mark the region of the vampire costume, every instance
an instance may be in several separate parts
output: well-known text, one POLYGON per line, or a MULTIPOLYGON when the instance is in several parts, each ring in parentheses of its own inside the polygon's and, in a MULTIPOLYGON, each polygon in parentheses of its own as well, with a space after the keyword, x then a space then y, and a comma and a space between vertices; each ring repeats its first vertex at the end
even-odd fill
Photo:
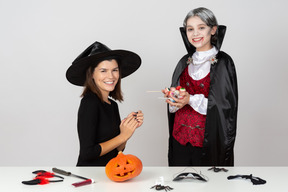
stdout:
MULTIPOLYGON (((193 142, 185 143, 185 139, 179 138, 175 132, 175 121, 182 121, 180 125, 184 127, 186 122, 181 118, 175 119, 178 116, 174 113, 169 112, 169 104, 168 107, 169 133, 169 150, 168 152, 169 166, 183 166, 176 163, 174 160, 184 158, 190 155, 197 156, 197 161, 191 164, 202 166, 234 166, 234 154, 233 150, 235 141, 237 120, 238 96, 237 80, 235 67, 232 58, 227 54, 220 50, 226 31, 226 26, 218 26, 217 42, 213 46, 218 50, 211 65, 208 80, 209 86, 206 99, 208 97, 207 112, 204 121, 202 130, 203 131, 197 134, 202 134, 203 139, 201 143, 195 142, 196 148, 193 142), (179 147, 184 144, 188 147, 190 147, 190 152, 181 151, 179 147), (193 146, 189 144, 193 143, 193 146)), ((179 83, 179 82, 187 80, 187 72, 190 58, 196 50, 189 42, 187 38, 185 29, 181 26, 180 31, 188 54, 182 57, 175 69, 173 74, 171 87, 176 87, 179 83)), ((189 82, 182 82, 181 86, 186 86, 186 90, 191 94, 187 89, 189 89, 189 82)), ((190 117, 195 118, 192 116, 186 116, 186 120, 188 123, 190 117)), ((207 81, 200 84, 204 87, 207 81)), ((187 105, 182 108, 183 110, 187 105)))

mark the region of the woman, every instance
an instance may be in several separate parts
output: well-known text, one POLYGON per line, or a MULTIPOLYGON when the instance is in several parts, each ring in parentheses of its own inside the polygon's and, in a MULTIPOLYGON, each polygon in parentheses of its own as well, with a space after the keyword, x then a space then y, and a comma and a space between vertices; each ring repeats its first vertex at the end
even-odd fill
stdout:
POLYGON ((133 134, 136 128, 140 127, 143 122, 143 113, 140 111, 130 113, 126 118, 121 121, 117 104, 112 98, 121 102, 123 98, 121 90, 121 79, 133 73, 140 67, 141 61, 140 57, 136 54, 132 52, 124 50, 112 50, 100 42, 95 42, 76 58, 66 72, 66 76, 69 82, 75 85, 84 86, 84 90, 82 94, 82 98, 78 113, 78 121, 77 125, 80 144, 80 153, 78 159, 77 166, 104 166, 113 158, 117 156, 118 152, 124 150, 126 143, 133 134))
MULTIPOLYGON (((187 90, 179 93, 182 98, 171 97, 175 102, 167 99, 168 106, 169 132, 169 148, 168 157, 170 166, 234 166, 234 160, 233 150, 236 136, 236 126, 238 102, 238 94, 236 73, 233 61, 229 55, 220 50, 226 29, 226 26, 218 26, 216 18, 212 12, 208 9, 201 7, 189 12, 184 21, 184 27, 180 28, 181 34, 188 52, 178 63, 173 74, 171 87, 181 86, 187 90)), ((166 97, 168 96, 168 90, 162 90, 166 97)))

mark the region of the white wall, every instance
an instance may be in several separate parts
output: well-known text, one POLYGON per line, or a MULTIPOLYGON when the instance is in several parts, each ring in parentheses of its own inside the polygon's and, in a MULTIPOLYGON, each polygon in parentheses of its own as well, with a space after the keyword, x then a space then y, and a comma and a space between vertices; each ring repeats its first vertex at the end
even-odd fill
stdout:
POLYGON ((122 118, 132 111, 140 109, 145 113, 145 122, 128 143, 125 152, 138 156, 146 166, 167 166, 168 133, 166 105, 163 100, 156 99, 161 93, 146 93, 147 90, 160 90, 170 85, 172 73, 177 62, 186 52, 178 29, 181 25, 188 11, 199 6, 210 8, 216 15, 219 23, 228 27, 222 50, 230 54, 235 61, 238 76, 239 96, 238 130, 235 150, 236 166, 288 166, 287 144, 288 124, 286 119, 287 101, 287 35, 287 1, 283 0, 266 1, 260 0, 244 0, 240 1, 222 0, 183 0, 179 1, 155 0, 138 1, 134 0, 78 0, 41 0, 0 0, 0 83, 1 87, 0 106, 0 166, 72 166, 76 164, 79 148, 76 128, 77 114, 82 88, 69 84, 65 77, 66 70, 74 59, 89 45, 96 40, 101 42, 113 49, 126 49, 134 51, 141 56, 143 63, 139 70, 122 81, 125 101, 119 105, 122 118))

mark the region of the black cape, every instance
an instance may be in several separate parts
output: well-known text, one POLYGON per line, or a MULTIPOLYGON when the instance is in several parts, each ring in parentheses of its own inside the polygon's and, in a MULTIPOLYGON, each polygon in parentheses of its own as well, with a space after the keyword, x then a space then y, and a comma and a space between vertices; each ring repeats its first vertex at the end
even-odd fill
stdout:
MULTIPOLYGON (((226 31, 226 26, 218 26, 218 39, 215 45, 219 51, 217 55, 216 54, 217 63, 211 64, 210 75, 210 88, 208 98, 208 105, 202 153, 202 166, 234 166, 234 151, 233 151, 236 135, 238 100, 238 93, 236 72, 233 60, 228 54, 220 50, 226 31)), ((178 63, 173 74, 171 87, 176 87, 180 76, 185 68, 188 66, 186 62, 189 56, 190 56, 197 50, 189 42, 187 38, 186 33, 182 26, 180 30, 184 43, 188 52, 188 54, 182 57, 178 63)), ((171 144, 175 113, 170 113, 168 108, 169 132, 169 153, 168 151, 169 166, 173 166, 170 161, 172 146, 171 144)))

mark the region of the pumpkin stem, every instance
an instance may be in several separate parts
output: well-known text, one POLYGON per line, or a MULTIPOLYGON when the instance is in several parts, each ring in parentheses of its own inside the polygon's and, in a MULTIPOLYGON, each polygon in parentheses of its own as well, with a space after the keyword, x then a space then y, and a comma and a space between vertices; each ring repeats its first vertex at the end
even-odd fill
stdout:
POLYGON ((119 150, 118 155, 123 153, 121 152, 123 151, 120 151, 119 150))

